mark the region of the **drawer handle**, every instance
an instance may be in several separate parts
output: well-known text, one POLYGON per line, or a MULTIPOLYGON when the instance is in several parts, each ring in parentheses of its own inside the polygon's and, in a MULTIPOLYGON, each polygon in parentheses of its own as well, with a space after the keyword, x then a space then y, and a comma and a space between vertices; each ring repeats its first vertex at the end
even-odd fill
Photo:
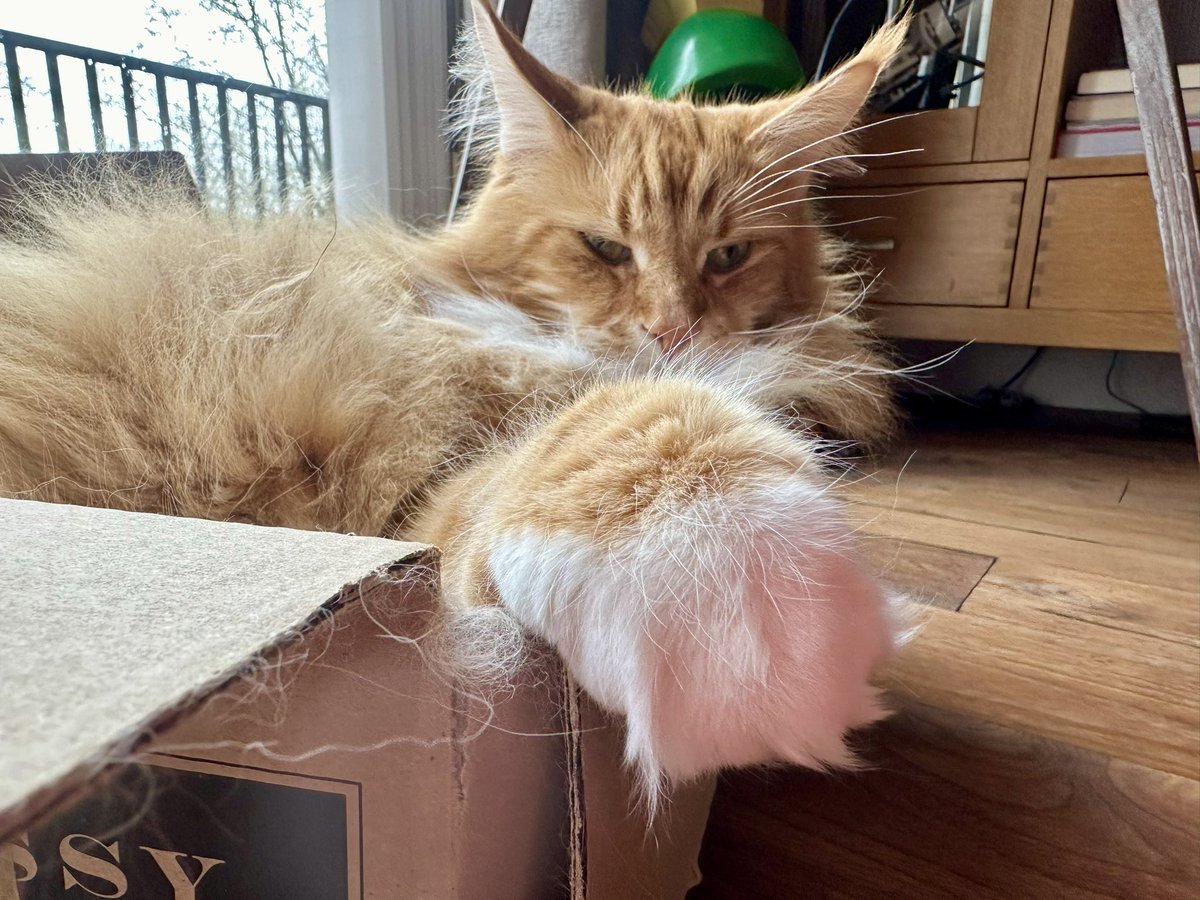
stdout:
POLYGON ((852 246, 859 250, 871 252, 889 252, 895 250, 895 240, 891 238, 851 241, 852 246))

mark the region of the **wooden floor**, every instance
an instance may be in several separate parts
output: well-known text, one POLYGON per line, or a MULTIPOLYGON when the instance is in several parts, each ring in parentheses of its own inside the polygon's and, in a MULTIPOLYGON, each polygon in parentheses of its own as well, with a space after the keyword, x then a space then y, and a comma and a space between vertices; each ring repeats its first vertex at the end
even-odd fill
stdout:
POLYGON ((924 601, 925 628, 882 677, 900 714, 858 739, 870 768, 860 774, 831 776, 793 771, 736 773, 722 779, 701 860, 705 883, 691 898, 888 897, 1200 897, 1200 474, 1191 443, 1091 436, 979 432, 914 436, 878 473, 851 488, 869 556, 882 575, 924 601))

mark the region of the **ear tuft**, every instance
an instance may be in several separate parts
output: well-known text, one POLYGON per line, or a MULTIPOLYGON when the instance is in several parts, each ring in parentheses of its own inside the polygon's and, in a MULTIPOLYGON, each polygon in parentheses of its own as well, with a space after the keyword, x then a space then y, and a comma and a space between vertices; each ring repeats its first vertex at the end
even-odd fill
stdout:
POLYGON ((486 154, 497 152, 504 155, 543 151, 569 131, 565 126, 581 117, 583 104, 581 89, 571 81, 551 71, 524 48, 519 40, 504 24, 485 0, 472 0, 473 25, 464 28, 458 41, 454 72, 467 86, 450 112, 450 130, 454 135, 472 129, 476 143, 486 154))
POLYGON ((852 67, 862 67, 861 75, 870 75, 870 86, 867 90, 867 98, 879 75, 899 52, 904 45, 912 21, 911 14, 906 14, 884 25, 876 31, 856 55, 835 69, 831 76, 852 67))
MULTIPOLYGON (((840 65, 827 76, 794 95, 761 104, 759 123, 750 138, 768 144, 770 152, 799 153, 810 145, 814 148, 813 156, 829 157, 842 151, 838 136, 845 132, 859 116, 871 93, 879 76, 903 45, 911 19, 905 15, 878 30, 856 55, 840 65)), ((797 166, 805 161, 801 157, 797 166)))

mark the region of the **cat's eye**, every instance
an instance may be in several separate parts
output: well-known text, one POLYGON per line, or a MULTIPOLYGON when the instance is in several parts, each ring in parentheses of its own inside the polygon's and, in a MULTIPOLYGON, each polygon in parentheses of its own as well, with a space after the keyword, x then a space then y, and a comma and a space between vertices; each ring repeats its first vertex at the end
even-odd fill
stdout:
POLYGON ((717 273, 726 273, 731 272, 740 266, 746 260, 749 255, 751 244, 747 241, 721 246, 708 252, 706 259, 706 268, 717 273))
POLYGON ((598 257, 610 265, 619 265, 629 262, 632 257, 632 252, 629 247, 613 240, 594 235, 582 234, 583 240, 598 257))

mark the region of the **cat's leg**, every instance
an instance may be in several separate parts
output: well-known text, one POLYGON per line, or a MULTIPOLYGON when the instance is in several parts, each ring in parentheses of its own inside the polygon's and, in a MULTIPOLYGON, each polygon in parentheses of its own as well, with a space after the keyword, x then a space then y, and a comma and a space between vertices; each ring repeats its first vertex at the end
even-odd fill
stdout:
POLYGON ((688 381, 658 380, 597 387, 514 446, 443 486, 412 535, 442 545, 445 594, 468 604, 502 603, 524 626, 556 647, 579 683, 601 704, 628 717, 627 755, 652 799, 664 780, 685 779, 723 766, 788 761, 812 766, 843 765, 853 761, 842 740, 847 730, 875 721, 884 712, 868 677, 895 644, 898 625, 892 606, 854 560, 850 534, 812 445, 737 397, 688 381))

